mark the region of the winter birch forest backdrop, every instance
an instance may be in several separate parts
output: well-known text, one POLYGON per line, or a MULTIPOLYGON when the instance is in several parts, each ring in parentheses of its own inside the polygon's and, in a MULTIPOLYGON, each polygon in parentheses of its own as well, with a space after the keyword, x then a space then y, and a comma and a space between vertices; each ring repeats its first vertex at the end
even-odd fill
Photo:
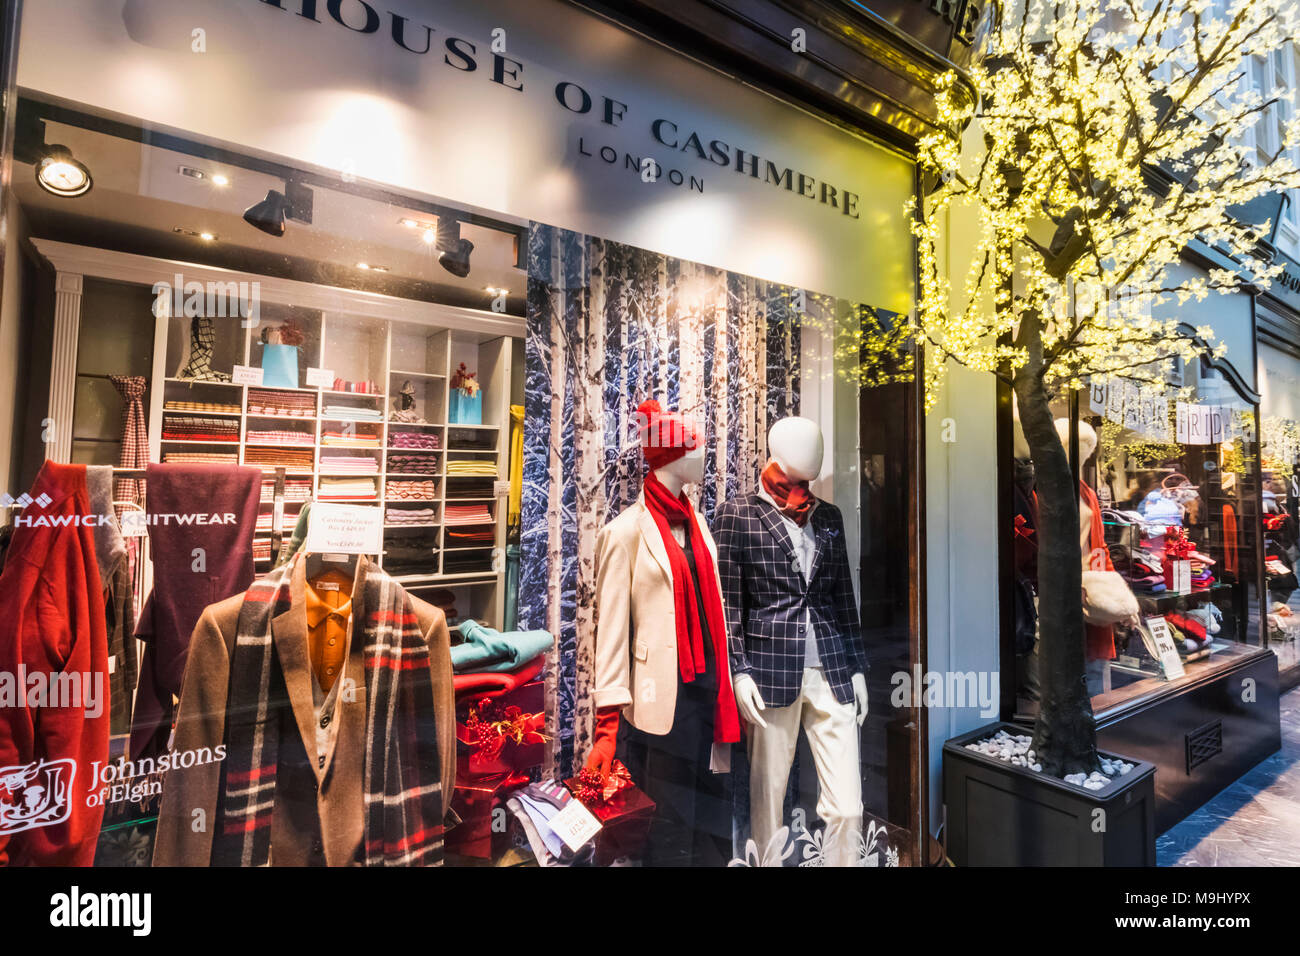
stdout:
POLYGON ((800 412, 800 338, 807 304, 795 289, 537 223, 529 232, 525 420, 519 618, 521 627, 549 629, 558 639, 547 669, 546 688, 552 771, 567 777, 586 754, 592 726, 591 688, 595 631, 594 558, 597 531, 638 497, 644 468, 637 444, 636 405, 649 396, 695 419, 703 428, 706 445, 705 479, 700 487, 687 489, 708 521, 720 501, 756 489, 770 422, 800 412))

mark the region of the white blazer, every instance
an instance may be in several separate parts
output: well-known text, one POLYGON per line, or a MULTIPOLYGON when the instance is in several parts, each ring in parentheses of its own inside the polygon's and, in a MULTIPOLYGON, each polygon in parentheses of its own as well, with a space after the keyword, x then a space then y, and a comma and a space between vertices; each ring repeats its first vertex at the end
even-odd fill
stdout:
MULTIPOLYGON (((597 620, 593 697, 596 708, 622 706, 622 716, 641 732, 664 736, 672 729, 679 679, 675 609, 670 562, 660 532, 642 497, 601 529, 596 540, 596 586, 597 620)), ((717 570, 717 547, 699 511, 695 512, 696 522, 712 556, 719 595, 723 592, 717 570)))

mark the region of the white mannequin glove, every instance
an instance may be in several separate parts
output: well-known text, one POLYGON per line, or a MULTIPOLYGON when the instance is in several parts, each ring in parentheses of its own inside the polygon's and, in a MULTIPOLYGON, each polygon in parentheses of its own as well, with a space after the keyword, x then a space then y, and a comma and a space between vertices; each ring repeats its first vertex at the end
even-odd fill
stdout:
POLYGON ((742 718, 748 723, 766 728, 767 724, 760 714, 766 707, 753 678, 748 673, 738 675, 733 682, 733 687, 738 709, 742 718))
POLYGON ((861 726, 864 722, 868 714, 868 693, 865 675, 861 673, 856 673, 851 676, 851 681, 853 690, 857 724, 861 726))

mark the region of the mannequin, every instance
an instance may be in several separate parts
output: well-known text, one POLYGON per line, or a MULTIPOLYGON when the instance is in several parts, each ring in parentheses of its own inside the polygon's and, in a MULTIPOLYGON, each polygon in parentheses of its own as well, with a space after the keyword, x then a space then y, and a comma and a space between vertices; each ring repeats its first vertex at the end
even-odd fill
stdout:
POLYGON ((817 423, 794 416, 775 423, 768 436, 769 458, 758 493, 727 502, 719 511, 716 522, 737 707, 748 728, 752 832, 761 854, 781 827, 785 793, 801 726, 811 747, 819 783, 817 812, 828 827, 823 845, 829 865, 856 865, 862 813, 859 731, 868 709, 865 660, 840 511, 832 504, 815 498, 807 486, 820 475, 825 445, 817 423))
POLYGON ((717 568, 717 549, 703 519, 683 493, 684 487, 703 479, 704 449, 692 424, 662 410, 654 400, 643 403, 642 455, 651 469, 636 502, 602 528, 597 539, 596 600, 598 610, 593 698, 597 710, 588 767, 606 777, 617 752, 635 781, 657 805, 644 860, 649 865, 725 865, 731 857, 731 814, 725 779, 710 771, 723 768, 729 744, 740 739, 740 725, 728 666, 726 623, 717 568))

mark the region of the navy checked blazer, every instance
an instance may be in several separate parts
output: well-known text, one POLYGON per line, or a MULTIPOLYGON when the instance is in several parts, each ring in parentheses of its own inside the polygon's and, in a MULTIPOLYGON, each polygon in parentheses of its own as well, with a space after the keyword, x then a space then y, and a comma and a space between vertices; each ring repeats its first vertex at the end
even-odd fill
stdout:
POLYGON ((716 513, 713 527, 726 613, 732 674, 750 673, 767 706, 784 707, 793 704, 801 688, 805 654, 805 611, 810 611, 822 668, 839 703, 853 702, 852 674, 869 670, 862 645, 858 611, 849 566, 841 513, 835 506, 819 499, 811 517, 817 544, 807 585, 797 565, 797 552, 776 507, 754 494, 723 503, 716 513))

